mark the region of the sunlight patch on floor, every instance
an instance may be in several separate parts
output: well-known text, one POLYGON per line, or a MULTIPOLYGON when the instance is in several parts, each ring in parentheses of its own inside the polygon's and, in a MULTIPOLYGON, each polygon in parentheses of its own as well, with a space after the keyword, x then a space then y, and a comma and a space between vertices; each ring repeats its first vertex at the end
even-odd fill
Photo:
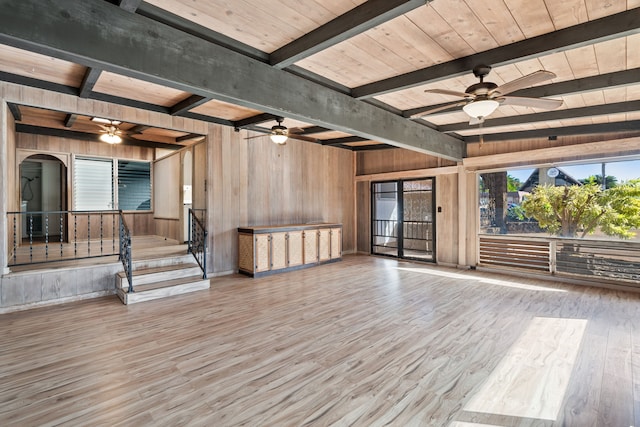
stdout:
POLYGON ((431 275, 459 279, 493 285, 533 291, 560 292, 563 293, 568 291, 562 289, 552 288, 541 286, 527 284, 509 280, 502 280, 480 277, 476 277, 471 275, 454 273, 446 271, 422 268, 417 268, 395 267, 399 270, 407 271, 431 275))
POLYGON ((464 407, 465 411, 486 413, 547 420, 556 420, 560 410, 587 323, 585 319, 573 319, 536 317, 532 319, 528 328, 513 345, 479 390, 464 407))

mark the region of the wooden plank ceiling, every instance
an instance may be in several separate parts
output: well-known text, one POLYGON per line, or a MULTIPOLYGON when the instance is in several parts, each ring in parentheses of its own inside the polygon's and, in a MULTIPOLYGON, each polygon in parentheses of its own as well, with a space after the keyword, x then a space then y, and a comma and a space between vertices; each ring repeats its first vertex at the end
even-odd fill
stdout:
MULTIPOLYGON (((502 104, 486 121, 482 130, 487 139, 547 138, 559 134, 640 132, 640 0, 436 0, 424 2, 369 0, 311 0, 298 3, 284 0, 246 0, 229 2, 224 0, 113 0, 105 3, 168 25, 262 62, 374 105, 389 112, 467 142, 477 141, 479 132, 459 106, 412 120, 411 114, 461 98, 425 92, 429 88, 461 92, 479 80, 470 71, 481 62, 494 67, 486 80, 501 85, 541 69, 551 71, 557 76, 515 95, 561 99, 564 105, 553 111, 502 104)), ((178 89, 4 44, 0 46, 0 80, 213 122, 266 134, 276 124, 273 109, 206 97, 178 89)), ((93 133, 100 132, 87 117, 70 120, 66 112, 40 111, 28 106, 12 106, 22 132, 51 129, 93 133)), ((351 150, 384 149, 392 145, 313 123, 294 119, 282 111, 285 126, 303 128, 302 133, 318 142, 351 150)), ((136 129, 131 138, 177 145, 185 144, 186 135, 167 130, 136 129)), ((135 122, 120 125, 124 132, 136 126, 135 122)), ((264 83, 247 81, 247 85, 259 85, 264 83)))

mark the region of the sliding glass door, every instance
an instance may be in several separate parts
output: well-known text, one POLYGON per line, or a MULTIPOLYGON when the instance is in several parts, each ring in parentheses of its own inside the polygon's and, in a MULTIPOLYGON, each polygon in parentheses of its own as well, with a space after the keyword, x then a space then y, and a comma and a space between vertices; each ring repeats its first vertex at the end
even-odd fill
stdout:
POLYGON ((372 253, 381 255, 398 256, 399 225, 398 216, 398 182, 381 182, 372 184, 372 253))
POLYGON ((371 250, 373 254, 428 261, 435 261, 435 247, 434 182, 433 178, 413 180, 403 180, 372 183, 372 246, 371 250))

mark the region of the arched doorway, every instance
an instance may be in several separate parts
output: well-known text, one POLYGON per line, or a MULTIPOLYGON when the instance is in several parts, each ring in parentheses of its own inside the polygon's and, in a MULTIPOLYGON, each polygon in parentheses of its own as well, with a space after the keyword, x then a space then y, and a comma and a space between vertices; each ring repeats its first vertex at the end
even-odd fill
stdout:
POLYGON ((66 210, 67 204, 67 167, 61 160, 53 156, 44 154, 30 155, 20 163, 19 171, 20 175, 20 203, 21 211, 26 213, 22 215, 21 226, 22 240, 42 240, 46 238, 58 240, 66 240, 65 232, 66 228, 66 216, 62 211, 66 210))

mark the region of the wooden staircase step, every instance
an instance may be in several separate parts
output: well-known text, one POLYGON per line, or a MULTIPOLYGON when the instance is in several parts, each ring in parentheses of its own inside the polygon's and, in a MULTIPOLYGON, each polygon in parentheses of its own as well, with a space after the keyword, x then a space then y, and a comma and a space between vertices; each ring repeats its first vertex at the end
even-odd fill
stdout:
POLYGON ((202 279, 201 274, 196 276, 184 277, 136 286, 133 293, 127 293, 126 289, 118 288, 117 291, 118 296, 124 304, 130 304, 157 299, 196 291, 201 290, 210 289, 210 284, 209 279, 202 279))
MULTIPOLYGON (((182 263, 178 264, 134 270, 132 274, 133 284, 135 289, 142 285, 194 276, 201 275, 202 271, 198 265, 193 263, 182 263)), ((116 280, 116 288, 128 288, 128 282, 124 271, 117 273, 116 280)))

